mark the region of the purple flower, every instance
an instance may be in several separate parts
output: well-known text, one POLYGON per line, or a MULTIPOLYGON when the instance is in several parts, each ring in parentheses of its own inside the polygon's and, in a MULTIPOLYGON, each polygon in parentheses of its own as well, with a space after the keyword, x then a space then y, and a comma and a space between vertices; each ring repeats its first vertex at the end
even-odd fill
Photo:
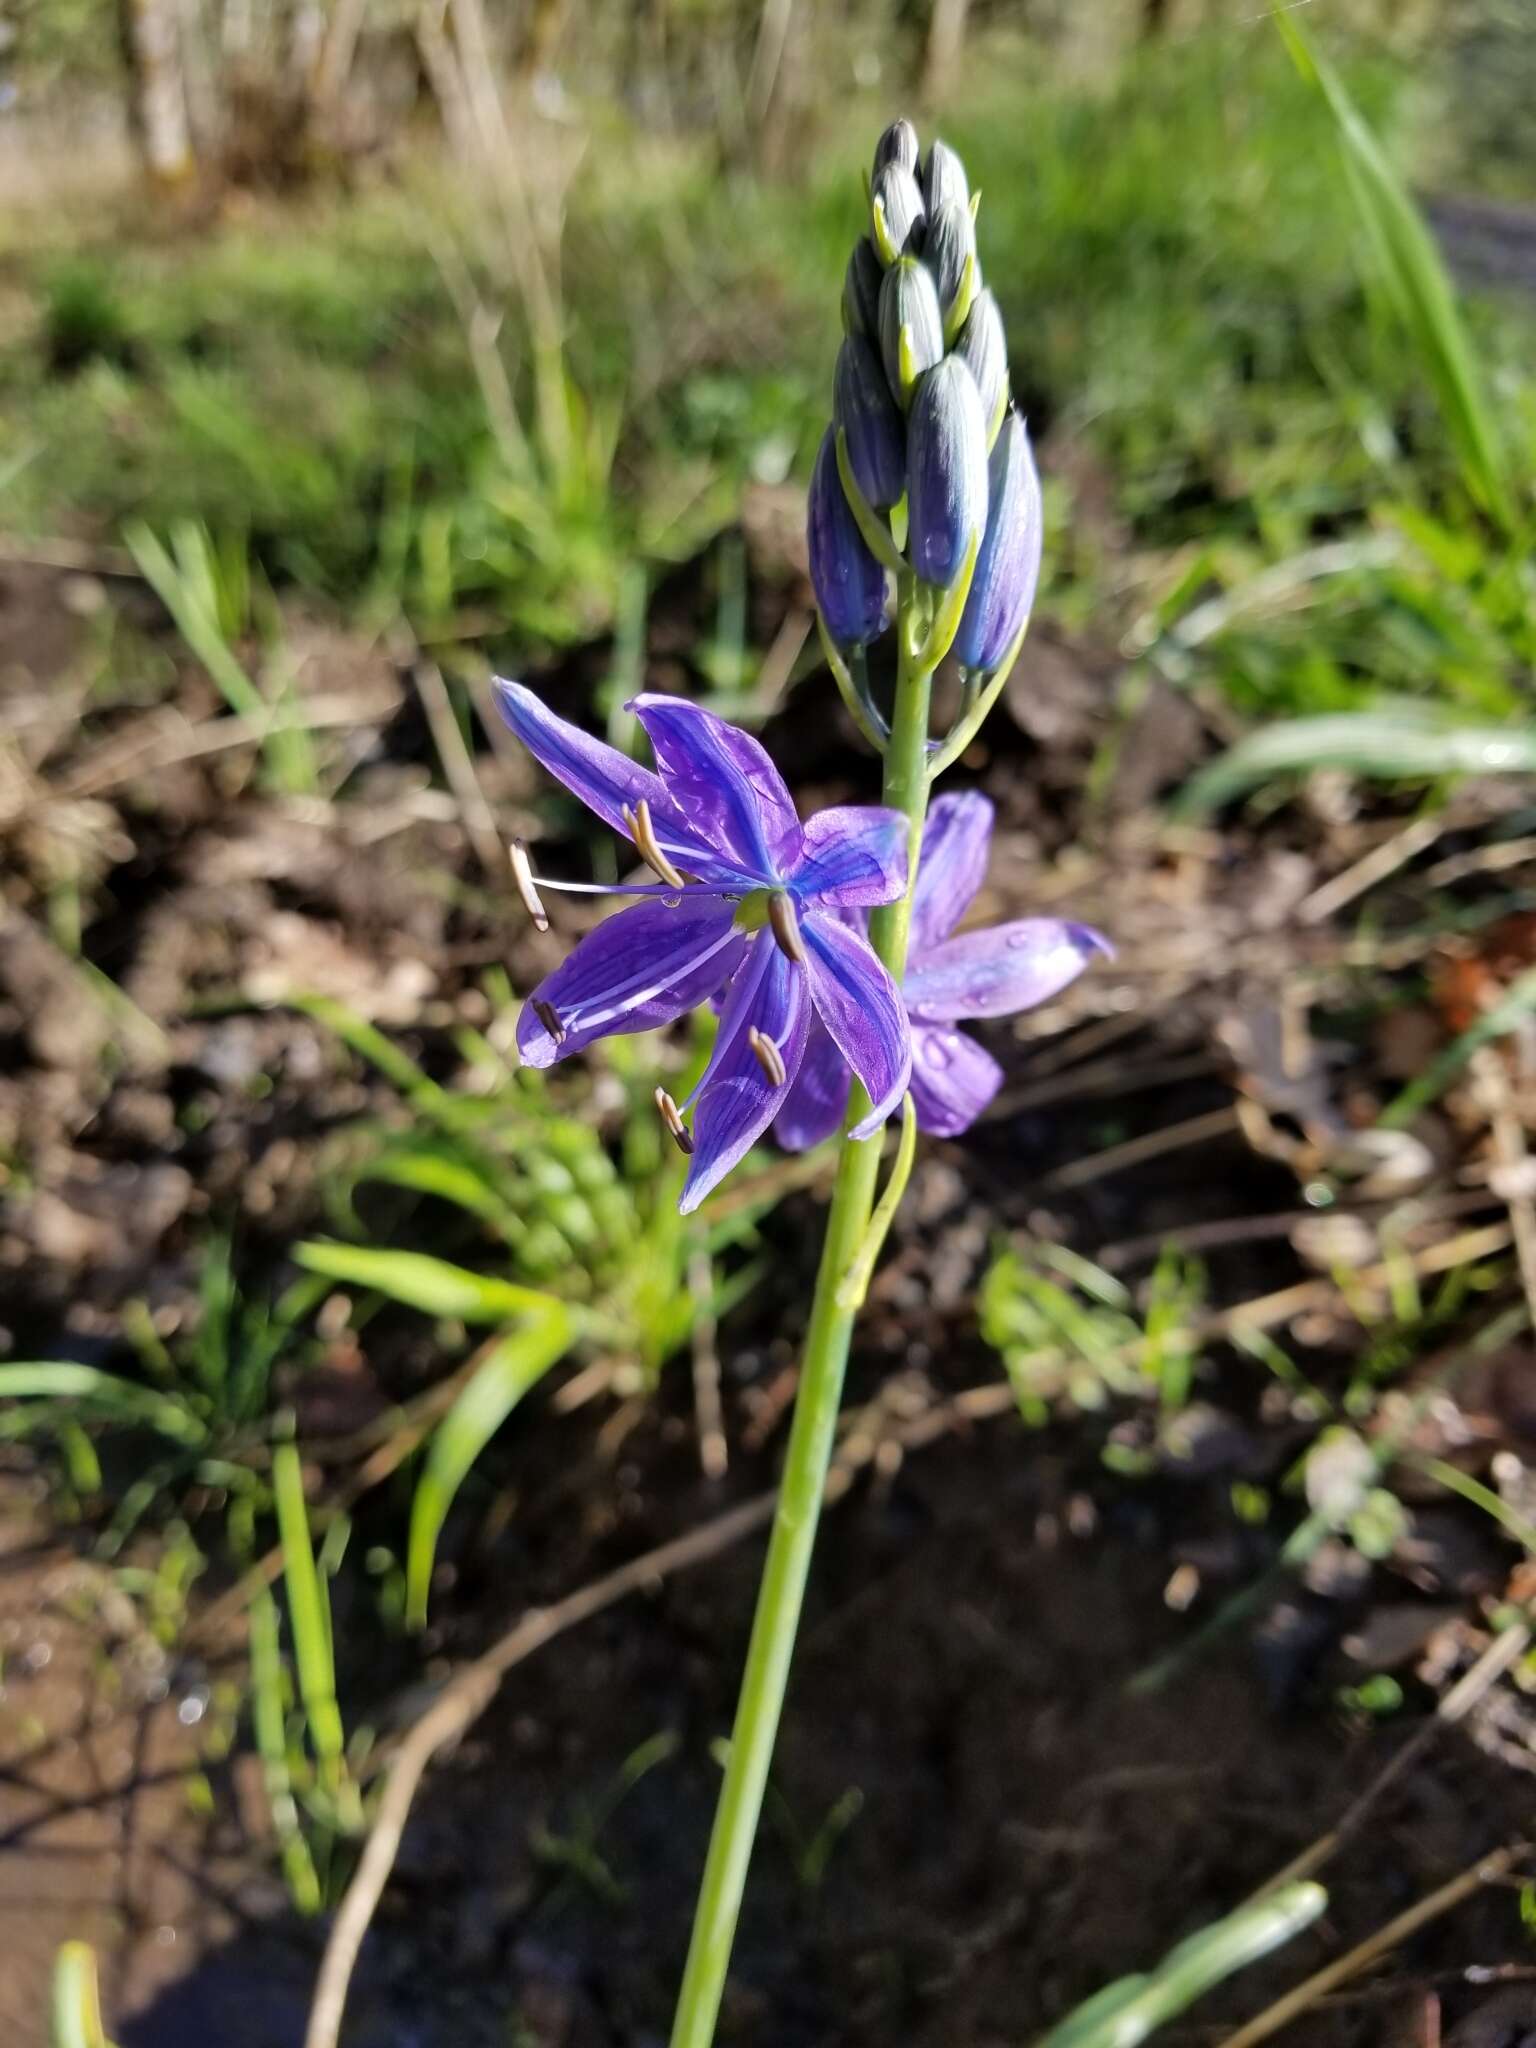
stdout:
MULTIPOLYGON (((1037 917, 951 936, 984 880, 994 809, 985 797, 973 792, 939 797, 926 822, 913 904, 910 959, 902 992, 911 1023, 912 1059, 910 1087, 921 1128, 938 1136, 957 1136, 980 1115, 1002 1084, 1002 1069, 976 1041, 955 1027, 961 1019, 1007 1016, 1046 1001, 1071 982, 1095 954, 1111 955, 1109 943, 1088 925, 1037 917)), ((788 1150, 801 1150, 820 1142, 838 1127, 846 1108, 850 1078, 834 1042, 813 1026, 798 1075, 775 1121, 775 1135, 788 1150)))
MULTIPOLYGON (((523 686, 498 678, 494 692, 504 719, 541 764, 607 823, 631 839, 663 879, 620 891, 646 899, 603 921, 529 997, 518 1021, 517 1044, 526 1063, 544 1068, 606 1035, 655 1028, 725 990, 716 1044, 694 1096, 691 1134, 669 1097, 657 1097, 670 1126, 692 1159, 680 1206, 691 1212, 759 1137, 787 1099, 814 1023, 866 1087, 873 1107, 854 1135, 869 1136, 898 1104, 908 1084, 912 1054, 901 995, 848 913, 899 899, 906 884, 905 820, 894 809, 830 808, 802 825, 777 770, 758 741, 684 699, 645 693, 631 702, 658 762, 655 773, 557 717, 523 686)), ((523 868, 519 883, 531 898, 534 886, 523 868)))
POLYGON ((886 573, 865 541, 850 506, 839 473, 834 429, 826 430, 818 454, 808 498, 807 538, 810 570, 816 598, 827 629, 835 644, 844 648, 863 646, 878 636, 884 625, 887 592, 886 573))
POLYGON ((964 667, 985 672, 993 670, 1015 640, 1028 617, 1038 581, 1042 544, 1042 508, 1040 486, 1023 420, 1014 412, 1006 421, 990 456, 988 521, 953 651, 964 667))

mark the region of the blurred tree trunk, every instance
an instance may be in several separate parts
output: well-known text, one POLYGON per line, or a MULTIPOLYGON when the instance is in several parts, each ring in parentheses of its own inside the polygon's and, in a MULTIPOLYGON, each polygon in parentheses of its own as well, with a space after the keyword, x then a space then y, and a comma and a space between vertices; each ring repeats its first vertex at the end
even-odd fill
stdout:
POLYGON ((925 55, 922 89, 925 101, 942 102, 951 95, 956 85, 963 55, 970 0, 934 0, 925 55))
POLYGON ((1169 0, 1143 0, 1142 33, 1145 38, 1152 39, 1162 34, 1167 27, 1169 12, 1169 0))
POLYGON ((514 67, 515 82, 523 88, 547 71, 564 21, 565 0, 532 0, 528 21, 514 67))
POLYGON ((145 165, 153 181, 167 188, 186 184, 195 173, 177 0, 122 0, 124 40, 130 69, 132 96, 132 124, 145 165))

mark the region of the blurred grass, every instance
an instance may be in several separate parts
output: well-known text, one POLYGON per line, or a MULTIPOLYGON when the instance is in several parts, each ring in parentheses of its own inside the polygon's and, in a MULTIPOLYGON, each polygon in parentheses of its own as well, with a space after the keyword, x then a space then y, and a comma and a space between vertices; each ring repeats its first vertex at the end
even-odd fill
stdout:
MULTIPOLYGON (((0 362, 0 414, 13 421, 0 528, 117 536, 129 522, 243 537, 259 570, 349 610, 397 606, 440 635, 465 605, 484 612, 478 635, 515 651, 606 630, 634 568, 679 559, 734 516, 746 478, 776 481, 805 467, 821 424, 838 320, 835 287, 857 219, 861 138, 888 110, 872 105, 809 148, 793 182, 723 175, 707 143, 646 138, 609 116, 572 193, 564 254, 567 385, 584 460, 578 477, 517 477, 497 444, 452 298, 433 254, 458 243, 465 201, 441 168, 410 160, 393 183, 276 207, 253 199, 210 232, 121 240, 118 223, 65 224, 0 254, 32 313, 26 339, 0 362)), ((1193 543, 1208 551, 1203 588, 1227 589, 1346 532, 1399 540, 1397 556, 1321 582, 1301 609, 1232 624, 1201 660, 1244 709, 1313 712, 1354 708, 1368 688, 1436 694, 1503 716, 1532 655, 1528 583, 1482 532, 1418 349, 1364 281, 1357 219, 1328 107, 1271 35, 1245 28, 1148 49, 1111 88, 1064 87, 1008 40, 972 65, 978 88, 944 129, 978 169, 986 269, 1009 326, 1016 390, 1036 432, 1054 429, 1071 465, 1057 496, 1048 602, 1068 626, 1104 618, 1106 587, 1122 584, 1105 521, 1156 577, 1177 583, 1193 543)), ((1528 307, 1478 303, 1468 322, 1517 475, 1530 473, 1536 421, 1528 307)), ((1340 73, 1393 156, 1404 85, 1385 62, 1355 58, 1340 73)), ((510 313, 501 350, 514 400, 527 400, 528 349, 510 313)))

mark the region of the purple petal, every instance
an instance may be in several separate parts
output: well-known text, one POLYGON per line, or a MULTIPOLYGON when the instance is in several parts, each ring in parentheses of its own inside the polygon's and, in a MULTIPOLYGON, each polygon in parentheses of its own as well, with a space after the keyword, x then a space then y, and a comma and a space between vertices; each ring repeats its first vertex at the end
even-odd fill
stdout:
POLYGON ((760 742, 694 703, 672 696, 644 693, 627 705, 646 727, 670 801, 696 833, 758 883, 770 883, 787 876, 800 856, 802 836, 798 815, 778 771, 760 742))
POLYGON ((994 814, 993 804, 977 791, 942 795, 933 802, 925 824, 913 901, 910 958, 915 965, 955 928, 983 884, 988 861, 994 814))
POLYGON ((1112 953, 1107 941, 1089 926, 1037 917, 960 935, 927 952, 907 974, 903 992, 914 1023, 946 1023, 969 1017, 1009 1016, 1047 1000, 1075 979, 1095 953, 1112 953))
POLYGON ((747 957, 731 986, 711 1058, 695 1094, 692 1132, 695 1149, 679 1206, 683 1214, 693 1211, 763 1133, 785 1101, 802 1060, 811 1010, 804 974, 764 932, 750 942, 747 957), (754 1027, 777 1044, 787 1077, 782 1084, 770 1081, 750 1043, 749 1031, 754 1027))
POLYGON ((717 850, 708 839, 697 835, 671 803, 663 780, 619 751, 552 713, 531 690, 513 681, 495 677, 492 690, 498 708, 509 728, 542 766, 615 830, 630 837, 622 812, 643 799, 648 803, 659 843, 679 867, 710 881, 728 882, 736 878, 734 868, 723 868, 717 850))
POLYGON ((850 1085, 850 1070, 820 1020, 813 1015, 803 1060, 774 1125, 774 1135, 781 1146, 788 1151, 808 1150, 832 1135, 839 1128, 846 1112, 850 1085))
POLYGON ((734 924, 735 904, 719 896, 705 895, 680 899, 651 899, 612 915, 588 935, 522 1006, 516 1040, 525 1063, 544 1068, 607 1035, 660 1027, 707 999, 736 969, 747 940, 734 924), (550 1005, 564 1029, 558 1040, 541 1019, 536 1005, 550 1005))
POLYGON ((839 907, 865 907, 896 902, 904 892, 907 879, 907 820, 895 809, 873 806, 836 806, 814 815, 804 827, 804 855, 793 877, 794 894, 803 902, 814 898, 839 907))
POLYGON ((966 1034, 952 1028, 915 1025, 912 1033, 913 1062, 910 1086, 920 1128, 935 1136, 952 1137, 965 1130, 990 1103, 1004 1080, 1003 1070, 988 1052, 966 1034))
POLYGON ((862 936, 830 914, 813 909, 802 914, 800 926, 807 951, 806 970, 815 1007, 837 1047, 870 1096, 871 1110, 851 1135, 866 1138, 886 1120, 905 1092, 912 1064, 906 1009, 891 977, 862 936))

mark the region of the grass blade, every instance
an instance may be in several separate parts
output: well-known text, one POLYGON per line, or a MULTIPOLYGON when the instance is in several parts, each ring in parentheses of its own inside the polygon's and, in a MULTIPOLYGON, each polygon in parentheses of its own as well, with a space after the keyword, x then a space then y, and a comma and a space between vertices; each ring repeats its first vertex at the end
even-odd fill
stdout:
POLYGON ((299 1689, 322 1782, 332 1794, 341 1790, 344 1774, 345 1733, 338 1703, 327 1597, 315 1562, 298 1447, 290 1442, 274 1446, 272 1478, 299 1689))
POLYGON ((1242 1908, 1175 1947, 1150 1976, 1128 1978, 1109 1986, 1054 2029, 1038 2044, 1038 2048, 1133 2048, 1217 1984, 1287 1942, 1317 1919, 1327 1905, 1327 1893, 1315 1883, 1291 1884, 1242 1908))
POLYGON ((1451 724, 1424 706, 1405 704, 1361 713, 1339 713, 1279 722, 1256 730, 1190 780, 1172 807, 1175 818, 1186 818, 1209 811, 1254 784, 1283 775, 1305 773, 1320 767, 1338 767, 1363 776, 1433 781, 1450 774, 1536 773, 1536 727, 1451 724))
POLYGON ((294 1795, 287 1745, 279 1618, 276 1603, 264 1582, 252 1591, 249 1613, 249 1646, 253 1731, 261 1763, 268 1808, 277 1839, 289 1893, 297 1910, 307 1915, 319 1914, 323 1902, 321 1887, 311 1852, 304 1836, 294 1795))
POLYGON ((1334 118, 1353 195, 1376 252, 1387 289, 1417 348, 1457 454, 1466 485, 1484 509, 1507 533, 1517 525, 1505 448, 1484 390, 1477 360, 1461 318, 1455 291, 1432 237, 1414 203, 1334 69, 1316 51, 1293 15, 1277 13, 1275 22, 1301 75, 1320 91, 1334 118))
POLYGON ((430 1583, 438 1538, 450 1507, 468 1471, 515 1406, 571 1346, 575 1335, 574 1319, 563 1305, 552 1301, 523 1328, 496 1340, 436 1431, 413 1499, 407 1558, 406 1620, 412 1628, 425 1626, 430 1583))
POLYGON ((429 1315, 471 1323, 502 1323, 516 1317, 544 1312, 553 1302, 552 1296, 478 1273, 430 1255, 318 1240, 301 1243, 292 1250, 295 1260, 307 1270, 349 1285, 364 1287, 429 1315))
POLYGON ((1517 1029, 1536 1008, 1536 969, 1530 969, 1516 978, 1496 1003, 1443 1049, 1416 1078, 1404 1087, 1378 1118, 1378 1126, 1389 1129, 1406 1129, 1422 1109, 1430 1106, 1482 1046, 1517 1029))
POLYGON ((106 1418, 127 1425, 147 1426, 184 1445, 200 1448, 207 1438, 202 1423, 180 1401, 87 1365, 68 1362, 28 1362, 0 1366, 0 1398, 59 1400, 86 1403, 101 1409, 106 1418))
POLYGON ((104 2033, 100 2004, 96 1958, 90 1945, 82 1941, 69 1941, 60 1948, 55 1964, 52 1993, 52 2048, 113 2048, 104 2033))

